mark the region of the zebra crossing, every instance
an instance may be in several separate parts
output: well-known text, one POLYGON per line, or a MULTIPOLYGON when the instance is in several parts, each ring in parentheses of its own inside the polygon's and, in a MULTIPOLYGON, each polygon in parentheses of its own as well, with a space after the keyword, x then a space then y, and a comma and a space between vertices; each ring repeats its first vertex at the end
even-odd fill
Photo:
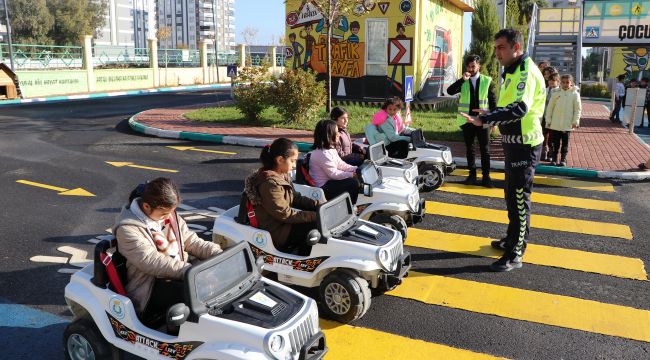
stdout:
MULTIPOLYGON (((639 342, 638 346, 650 352, 650 307, 646 309, 552 292, 535 290, 508 283, 508 278, 502 278, 498 284, 420 271, 418 257, 414 256, 413 270, 400 286, 372 301, 404 303, 406 308, 415 303, 425 307, 433 318, 443 309, 465 312, 471 318, 496 317, 498 322, 516 322, 520 328, 537 324, 557 329, 639 342)), ((647 291, 648 277, 643 260, 637 257, 603 252, 596 252, 574 247, 573 236, 583 236, 625 243, 634 241, 632 229, 621 220, 624 211, 611 184, 549 177, 534 180, 550 187, 568 189, 571 196, 550 194, 544 186, 536 188, 533 197, 533 206, 540 204, 576 212, 576 218, 534 214, 531 220, 531 227, 545 230, 544 234, 559 234, 563 246, 550 246, 541 241, 529 244, 524 259, 525 264, 564 272, 553 281, 571 283, 571 274, 589 274, 628 283, 642 291, 647 291), (608 200, 592 199, 592 191, 607 196, 608 200), (606 218, 610 221, 584 220, 592 214, 601 214, 594 219, 606 218)), ((456 197, 456 201, 465 204, 474 204, 477 198, 487 199, 493 207, 454 204, 439 198, 436 192, 425 195, 428 217, 441 217, 458 223, 459 232, 449 232, 433 229, 426 221, 410 229, 405 246, 418 253, 432 251, 440 254, 461 254, 477 258, 485 258, 485 272, 489 263, 500 256, 500 252, 490 247, 491 237, 470 231, 463 233, 463 223, 476 223, 507 224, 502 188, 488 189, 464 185, 452 180, 439 190, 456 197)), ((391 308, 381 308, 381 303, 359 321, 348 325, 321 319, 321 325, 326 335, 330 352, 326 359, 490 359, 519 357, 493 351, 477 351, 474 346, 463 344, 461 340, 450 343, 423 340, 417 335, 407 336, 372 318, 396 310, 391 308)), ((414 328, 426 329, 429 324, 421 323, 419 313, 406 314, 414 328)), ((206 218, 217 216, 218 211, 203 214, 206 218)), ((197 216, 191 208, 186 215, 197 216)), ((499 179, 503 174, 495 173, 493 179, 499 179)), ((534 353, 525 358, 539 358, 534 353)), ((465 173, 462 169, 453 175, 465 173)), ((439 331, 450 331, 442 327, 439 331)))

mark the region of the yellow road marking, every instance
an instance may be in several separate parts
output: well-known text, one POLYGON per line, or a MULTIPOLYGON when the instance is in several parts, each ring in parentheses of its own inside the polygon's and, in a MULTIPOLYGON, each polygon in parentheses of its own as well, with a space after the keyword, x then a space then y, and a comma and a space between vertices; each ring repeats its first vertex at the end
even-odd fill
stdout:
POLYGON ((168 146, 166 147, 181 151, 188 151, 186 150, 201 152, 211 153, 227 155, 235 155, 238 153, 232 152, 221 151, 213 150, 203 149, 187 146, 168 146))
POLYGON ((320 324, 325 334, 329 351, 326 356, 326 360, 339 359, 371 359, 375 360, 384 359, 407 359, 412 360, 421 359, 425 360, 438 359, 472 360, 477 359, 502 359, 488 354, 483 354, 439 344, 409 338, 375 330, 347 325, 321 319, 320 324))
MULTIPOLYGON (((564 218, 533 214, 531 218, 531 227, 536 228, 568 232, 621 238, 630 240, 633 238, 631 230, 628 226, 619 224, 564 218)), ((427 214, 439 215, 506 224, 508 223, 507 211, 477 207, 430 201, 426 201, 426 210, 427 214)))
POLYGON ((85 190, 86 189, 79 188, 68 190, 70 189, 50 185, 21 179, 15 182, 27 185, 57 191, 58 195, 69 196, 95 196, 95 195, 85 190))
MULTIPOLYGON (((623 212, 620 202, 581 198, 562 196, 533 192, 530 199, 535 203, 569 207, 621 213, 623 212)), ((456 183, 446 183, 438 190, 447 192, 471 195, 498 198, 504 198, 504 193, 503 189, 493 188, 487 188, 479 186, 473 186, 456 183)))
MULTIPOLYGON (((561 248, 532 244, 528 244, 524 258, 524 262, 533 264, 601 274, 637 280, 648 280, 642 259, 561 248)), ((494 258, 500 257, 504 252, 491 248, 490 243, 493 239, 468 235, 410 228, 405 245, 422 248, 494 258)))
MULTIPOLYGON (((588 190, 606 192, 615 192, 614 187, 609 183, 594 182, 588 181, 555 178, 536 174, 534 178, 534 183, 536 184, 559 187, 573 188, 583 190, 588 190)), ((505 180, 505 174, 501 172, 490 171, 490 176, 492 179, 501 180, 505 180)), ((466 169, 456 169, 451 175, 463 176, 467 176, 470 172, 466 169)), ((478 176, 480 179, 480 173, 478 176)))
POLYGON ((178 171, 179 170, 168 169, 153 167, 146 166, 134 164, 131 162, 112 162, 106 161, 107 164, 117 167, 128 167, 142 169, 156 171, 164 172, 177 173, 178 171))
POLYGON ((650 342, 650 311, 570 297, 477 282, 415 272, 410 272, 408 278, 388 295, 415 300, 425 303, 526 321, 642 341, 650 342))

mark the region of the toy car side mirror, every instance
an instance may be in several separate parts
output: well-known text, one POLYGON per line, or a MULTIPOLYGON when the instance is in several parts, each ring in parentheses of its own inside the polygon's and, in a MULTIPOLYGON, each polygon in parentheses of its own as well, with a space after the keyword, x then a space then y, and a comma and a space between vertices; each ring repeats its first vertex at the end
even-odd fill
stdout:
POLYGON ((363 192, 364 196, 371 197, 372 197, 373 194, 372 185, 368 184, 364 184, 362 185, 363 189, 363 192))
POLYGON ((167 311, 166 321, 167 325, 172 326, 179 326, 183 324, 187 319, 189 317, 190 311, 189 307, 184 303, 178 303, 171 306, 167 311))
POLYGON ((307 238, 307 243, 309 246, 313 246, 319 243, 319 242, 321 238, 321 234, 317 229, 313 229, 308 233, 307 238))

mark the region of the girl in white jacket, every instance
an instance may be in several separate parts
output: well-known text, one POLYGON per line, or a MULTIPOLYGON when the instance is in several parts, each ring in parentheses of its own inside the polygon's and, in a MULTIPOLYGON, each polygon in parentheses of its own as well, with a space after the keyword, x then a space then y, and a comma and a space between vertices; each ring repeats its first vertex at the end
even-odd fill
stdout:
POLYGON ((552 92, 546 115, 546 128, 550 130, 549 139, 552 145, 549 156, 552 166, 566 166, 566 158, 568 150, 569 136, 572 130, 578 128, 581 115, 581 105, 580 94, 578 90, 574 85, 572 75, 566 74, 561 76, 561 89, 552 92), (561 159, 558 163, 558 150, 560 150, 561 159))

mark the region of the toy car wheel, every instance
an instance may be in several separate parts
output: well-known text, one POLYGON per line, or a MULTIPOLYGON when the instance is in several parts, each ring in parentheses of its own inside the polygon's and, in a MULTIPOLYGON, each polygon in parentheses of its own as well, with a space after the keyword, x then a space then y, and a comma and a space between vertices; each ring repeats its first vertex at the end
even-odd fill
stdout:
POLYGON ((418 169, 422 180, 422 185, 421 190, 429 192, 438 188, 443 184, 444 180, 444 173, 440 166, 435 165, 431 164, 421 164, 418 169))
POLYGON ((362 278, 343 271, 334 271, 325 277, 320 286, 319 291, 323 315, 329 318, 342 323, 347 323, 357 319, 363 316, 370 306, 371 298, 370 290, 367 281, 362 278))
POLYGON ((65 358, 69 360, 108 360, 113 359, 113 353, 111 345, 105 340, 93 322, 87 319, 78 319, 69 324, 66 328, 64 332, 63 342, 65 358))
POLYGON ((394 230, 399 232, 402 236, 402 240, 405 241, 407 237, 407 231, 408 227, 404 219, 398 215, 393 215, 385 213, 378 213, 372 215, 369 219, 369 221, 378 224, 388 227, 394 230))

